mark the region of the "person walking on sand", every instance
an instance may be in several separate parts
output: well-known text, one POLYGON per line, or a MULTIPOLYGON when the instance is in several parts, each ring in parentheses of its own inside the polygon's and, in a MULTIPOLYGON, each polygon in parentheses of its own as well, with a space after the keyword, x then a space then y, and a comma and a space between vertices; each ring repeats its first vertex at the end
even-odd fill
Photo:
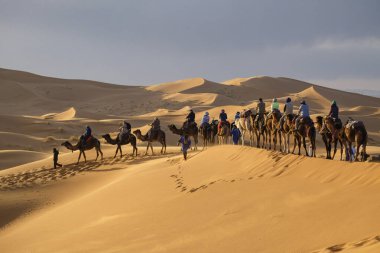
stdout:
POLYGON ((233 143, 233 145, 238 145, 239 140, 241 136, 240 130, 238 129, 236 125, 234 125, 232 130, 231 132, 233 143))
POLYGON ((178 145, 181 144, 181 151, 183 152, 184 160, 187 160, 187 151, 191 146, 191 141, 188 135, 183 135, 185 136, 181 136, 178 142, 178 145))
POLYGON ((58 167, 62 167, 62 164, 58 163, 58 160, 59 152, 55 147, 53 150, 53 157, 54 169, 56 169, 58 167))

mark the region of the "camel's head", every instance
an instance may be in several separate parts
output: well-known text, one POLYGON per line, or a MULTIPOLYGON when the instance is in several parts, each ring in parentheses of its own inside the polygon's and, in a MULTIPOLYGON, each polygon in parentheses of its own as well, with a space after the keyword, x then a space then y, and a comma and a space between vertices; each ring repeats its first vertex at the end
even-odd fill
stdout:
POLYGON ((103 137, 102 138, 106 139, 111 137, 110 136, 109 134, 105 134, 101 136, 103 137))
POLYGON ((133 131, 133 134, 137 135, 141 135, 141 130, 139 129, 135 129, 137 130, 133 131))
POLYGON ((168 125, 168 127, 171 131, 172 130, 176 129, 176 126, 173 124, 169 124, 171 125, 168 125))
POLYGON ((60 145, 63 146, 67 148, 67 149, 71 149, 72 151, 73 152, 71 143, 67 141, 64 142, 60 145))
POLYGON ((322 127, 323 123, 323 117, 321 116, 317 116, 316 119, 317 129, 320 129, 322 127))
POLYGON ((66 142, 61 143, 61 146, 66 146, 64 147, 70 146, 70 143, 68 141, 64 141, 66 142))

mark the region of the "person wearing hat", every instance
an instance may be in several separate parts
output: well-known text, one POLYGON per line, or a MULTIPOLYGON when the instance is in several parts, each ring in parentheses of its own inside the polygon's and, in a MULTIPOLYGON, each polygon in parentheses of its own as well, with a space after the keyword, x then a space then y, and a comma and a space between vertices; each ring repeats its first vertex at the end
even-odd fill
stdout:
POLYGON ((210 117, 208 112, 205 112, 205 113, 202 119, 200 126, 200 128, 202 128, 204 124, 209 124, 210 120, 210 117))
POLYGON ((285 118, 286 118, 288 114, 289 115, 293 114, 293 104, 290 97, 289 96, 286 100, 286 102, 284 106, 283 113, 284 113, 280 120, 280 130, 283 130, 283 126, 285 118))
POLYGON ((119 135, 119 141, 122 142, 123 142, 124 138, 125 138, 130 135, 131 129, 131 125, 132 124, 128 123, 125 119, 122 124, 124 124, 118 129, 120 130, 119 135))
POLYGON ((299 129, 299 123, 301 119, 310 117, 309 108, 309 106, 307 105, 305 100, 302 100, 300 104, 299 110, 298 112, 298 116, 295 122, 295 131, 298 131, 299 129))

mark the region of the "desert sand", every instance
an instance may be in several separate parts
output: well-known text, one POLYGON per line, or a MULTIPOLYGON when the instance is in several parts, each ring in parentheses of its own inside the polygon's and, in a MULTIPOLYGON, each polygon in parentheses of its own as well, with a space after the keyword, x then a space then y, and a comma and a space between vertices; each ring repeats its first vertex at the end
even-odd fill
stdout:
POLYGON ((332 89, 288 78, 260 76, 234 79, 219 83, 200 78, 195 78, 147 86, 117 85, 84 80, 69 80, 42 76, 20 71, 0 69, 0 252, 355 252, 380 252, 380 184, 380 163, 375 159, 380 153, 380 99, 332 89), (337 100, 343 121, 350 117, 364 122, 369 134, 368 152, 371 156, 370 161, 352 163, 326 159, 321 137, 317 134, 317 159, 245 146, 215 145, 202 150, 202 140, 197 151, 190 151, 188 160, 184 161, 177 145, 178 136, 168 130, 167 125, 173 123, 180 127, 189 108, 194 108, 198 123, 206 110, 216 119, 221 109, 225 109, 230 117, 245 108, 254 108, 260 96, 268 103, 274 96, 279 99, 281 107, 288 96, 298 105, 303 98, 310 104, 312 118, 327 113, 332 99, 337 100), (146 143, 138 142, 139 155, 133 158, 131 145, 123 146, 125 156, 113 158, 116 147, 105 143, 101 136, 107 132, 115 136, 122 121, 126 119, 132 123, 133 129, 141 129, 143 133, 149 130, 149 125, 155 116, 160 117, 162 128, 166 133, 168 145, 167 153, 162 156, 156 143, 154 153, 144 156, 146 143), (78 152, 73 153, 59 145, 67 140, 75 144, 87 124, 91 126, 95 137, 101 139, 104 160, 95 161, 95 150, 86 152, 88 160, 76 164, 78 152), (52 169, 52 150, 59 147, 61 168, 52 169))

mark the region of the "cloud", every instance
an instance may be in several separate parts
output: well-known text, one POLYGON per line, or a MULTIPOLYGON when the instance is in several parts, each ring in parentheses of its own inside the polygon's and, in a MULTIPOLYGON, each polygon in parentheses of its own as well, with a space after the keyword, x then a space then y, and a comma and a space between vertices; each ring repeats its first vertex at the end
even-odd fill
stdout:
POLYGON ((363 37, 365 38, 361 38, 341 39, 342 40, 336 39, 329 39, 321 40, 312 45, 313 50, 314 49, 321 50, 380 50, 380 38, 378 37, 363 37))

